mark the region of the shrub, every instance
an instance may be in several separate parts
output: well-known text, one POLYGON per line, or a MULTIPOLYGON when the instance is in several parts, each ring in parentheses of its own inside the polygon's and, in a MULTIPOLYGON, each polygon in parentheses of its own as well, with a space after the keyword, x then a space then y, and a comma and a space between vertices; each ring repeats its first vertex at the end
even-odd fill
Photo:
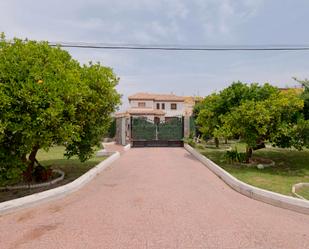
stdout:
POLYGON ((194 148, 196 147, 196 145, 195 141, 191 138, 185 138, 183 139, 184 143, 190 144, 189 145, 194 148))
POLYGON ((247 154, 243 152, 238 152, 236 147, 236 149, 230 151, 226 151, 225 156, 224 156, 226 161, 231 164, 236 163, 245 163, 247 160, 247 154))

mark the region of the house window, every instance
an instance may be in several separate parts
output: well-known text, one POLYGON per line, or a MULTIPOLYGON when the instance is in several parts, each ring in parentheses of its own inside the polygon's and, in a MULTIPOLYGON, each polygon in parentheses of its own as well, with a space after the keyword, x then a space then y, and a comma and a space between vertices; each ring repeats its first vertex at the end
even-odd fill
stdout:
POLYGON ((165 103, 162 103, 161 105, 161 109, 163 109, 164 111, 165 107, 165 103))
POLYGON ((160 109, 160 103, 157 103, 156 106, 157 109, 160 109))
POLYGON ((171 103, 171 110, 177 110, 177 104, 175 103, 171 103))
POLYGON ((146 107, 146 103, 144 102, 138 102, 138 106, 139 108, 143 108, 146 107))

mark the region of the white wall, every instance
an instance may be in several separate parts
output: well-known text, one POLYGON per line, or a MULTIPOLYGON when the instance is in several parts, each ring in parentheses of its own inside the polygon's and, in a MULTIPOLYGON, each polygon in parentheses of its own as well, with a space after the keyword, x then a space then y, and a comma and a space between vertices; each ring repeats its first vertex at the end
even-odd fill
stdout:
POLYGON ((154 103, 152 100, 131 100, 130 103, 130 108, 138 108, 138 103, 141 102, 145 102, 146 105, 145 108, 149 108, 151 109, 155 108, 154 103))
POLYGON ((139 102, 145 102, 145 105, 147 105, 143 108, 147 108, 156 110, 157 108, 157 103, 161 104, 160 105, 160 109, 158 110, 161 110, 165 112, 165 116, 168 117, 179 116, 183 116, 185 113, 185 106, 184 102, 172 102, 168 101, 168 102, 159 101, 143 100, 131 100, 130 103, 130 108, 139 108, 138 105, 139 102), (171 104, 174 103, 177 105, 177 109, 176 110, 172 110, 171 108, 171 104), (166 104, 165 105, 165 109, 162 109, 162 103, 166 104))
POLYGON ((160 103, 160 110, 164 111, 167 114, 164 116, 169 117, 176 116, 180 116, 184 115, 184 103, 182 102, 163 102, 159 101, 154 103, 154 107, 156 110, 156 104, 159 103, 160 103), (177 109, 176 110, 172 110, 171 108, 171 104, 174 103, 177 105, 177 109), (166 104, 165 105, 165 110, 161 109, 162 107, 162 103, 166 104))

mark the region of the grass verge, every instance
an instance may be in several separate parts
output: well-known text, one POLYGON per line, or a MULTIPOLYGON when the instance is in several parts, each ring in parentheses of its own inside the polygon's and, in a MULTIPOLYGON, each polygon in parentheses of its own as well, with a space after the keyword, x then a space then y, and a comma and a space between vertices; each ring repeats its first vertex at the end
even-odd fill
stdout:
MULTIPOLYGON (((242 181, 257 187, 265 189, 283 194, 292 196, 291 190, 293 185, 300 182, 309 182, 309 166, 308 162, 309 156, 309 150, 298 151, 290 149, 268 148, 254 151, 254 157, 259 157, 271 159, 277 164, 269 168, 259 169, 255 167, 249 167, 238 164, 231 164, 227 163, 224 157, 226 149, 217 149, 212 146, 202 145, 197 145, 196 149, 201 153, 230 173, 237 178, 242 181)), ((246 145, 239 143, 233 143, 228 146, 237 147, 237 151, 244 151, 246 145)))
POLYGON ((105 159, 105 157, 93 157, 89 160, 83 163, 80 162, 76 156, 70 159, 66 159, 63 155, 65 150, 63 146, 56 146, 51 148, 48 152, 41 150, 38 152, 37 159, 41 164, 45 166, 49 166, 53 169, 58 169, 62 170, 65 174, 64 180, 54 185, 50 186, 37 188, 33 189, 13 190, 0 191, 0 202, 9 200, 44 191, 53 188, 66 184, 74 180, 92 168, 105 159))

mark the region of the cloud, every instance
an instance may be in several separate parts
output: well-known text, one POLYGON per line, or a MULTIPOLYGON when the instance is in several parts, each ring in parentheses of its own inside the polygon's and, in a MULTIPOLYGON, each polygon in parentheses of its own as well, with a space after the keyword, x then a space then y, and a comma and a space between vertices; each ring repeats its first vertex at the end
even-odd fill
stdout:
MULTIPOLYGON (((115 0, 65 0, 29 0, 25 1, 15 0, 0 0, 0 30, 5 32, 9 38, 14 36, 39 40, 62 41, 75 41, 110 43, 153 44, 218 45, 227 44, 254 44, 289 42, 297 44, 301 36, 302 43, 309 39, 309 35, 303 31, 307 29, 309 4, 307 0, 299 0, 297 5, 293 0, 286 0, 284 5, 280 0, 269 1, 263 0, 115 0)), ((69 49, 70 53, 82 63, 90 61, 99 61, 104 65, 112 66, 121 79, 118 88, 121 93, 128 94, 137 91, 152 91, 194 94, 198 91, 203 95, 225 86, 234 80, 282 82, 289 82, 292 76, 305 77, 309 69, 307 53, 291 53, 280 56, 273 54, 226 52, 180 52, 95 50, 69 49)))

